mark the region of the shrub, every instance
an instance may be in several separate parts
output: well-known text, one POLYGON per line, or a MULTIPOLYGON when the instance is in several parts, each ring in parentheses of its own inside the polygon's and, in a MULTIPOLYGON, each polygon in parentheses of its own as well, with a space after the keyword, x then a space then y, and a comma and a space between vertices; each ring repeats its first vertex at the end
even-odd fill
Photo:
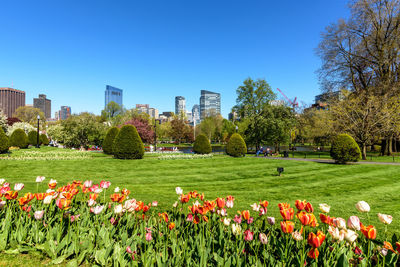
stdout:
POLYGON ((142 141, 135 127, 131 125, 124 125, 116 136, 113 145, 113 153, 115 158, 124 159, 142 159, 144 155, 144 146, 142 141))
POLYGON ((23 148, 27 148, 28 146, 28 138, 23 129, 15 129, 11 135, 10 138, 10 145, 16 147, 23 148))
POLYGON ((42 144, 47 146, 48 144, 49 146, 49 140, 46 134, 41 134, 40 136, 40 140, 42 144))
POLYGON ((197 136, 193 146, 193 151, 197 154, 208 154, 212 151, 210 143, 208 139, 204 134, 201 134, 197 136))
MULTIPOLYGON (((33 131, 35 130, 28 132, 28 141, 29 145, 36 146, 37 144, 37 131, 33 131)), ((39 135, 39 146, 42 143, 39 135)))
POLYGON ((8 138, 1 127, 0 128, 0 153, 6 153, 8 151, 9 147, 9 140, 8 138))
POLYGON ((355 162, 361 159, 361 152, 359 146, 351 136, 347 134, 341 134, 337 136, 333 140, 332 144, 330 154, 333 159, 338 163, 355 162))
POLYGON ((236 133, 234 133, 229 140, 226 149, 227 154, 233 157, 238 157, 245 156, 246 152, 247 152, 247 148, 243 138, 242 138, 240 134, 236 133))
POLYGON ((106 154, 113 154, 113 143, 116 137, 119 132, 119 130, 117 127, 113 127, 108 130, 102 145, 103 151, 106 154))

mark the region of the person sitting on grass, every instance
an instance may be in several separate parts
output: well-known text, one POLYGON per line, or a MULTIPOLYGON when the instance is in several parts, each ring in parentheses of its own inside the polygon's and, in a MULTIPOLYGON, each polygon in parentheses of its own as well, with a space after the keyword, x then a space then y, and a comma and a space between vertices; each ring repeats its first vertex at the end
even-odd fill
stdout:
POLYGON ((269 147, 268 146, 264 155, 265 157, 270 156, 271 156, 271 151, 269 147))
POLYGON ((256 152, 256 156, 257 158, 259 154, 262 153, 263 153, 263 148, 261 145, 260 149, 256 152))

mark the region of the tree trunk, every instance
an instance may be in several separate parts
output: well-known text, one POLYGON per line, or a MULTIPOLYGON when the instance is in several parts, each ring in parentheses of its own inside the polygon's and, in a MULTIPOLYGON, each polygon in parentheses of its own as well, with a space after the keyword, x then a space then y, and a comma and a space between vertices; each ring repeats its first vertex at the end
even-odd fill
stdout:
POLYGON ((386 139, 382 139, 381 143, 381 147, 380 156, 384 156, 385 155, 386 147, 386 139))
POLYGON ((367 147, 365 143, 360 144, 362 145, 362 152, 361 150, 362 154, 362 160, 366 160, 367 158, 367 147))
POLYGON ((393 138, 392 147, 394 153, 398 152, 397 151, 397 142, 396 138, 393 138))
POLYGON ((280 152, 279 147, 279 143, 275 143, 275 153, 279 153, 280 152))

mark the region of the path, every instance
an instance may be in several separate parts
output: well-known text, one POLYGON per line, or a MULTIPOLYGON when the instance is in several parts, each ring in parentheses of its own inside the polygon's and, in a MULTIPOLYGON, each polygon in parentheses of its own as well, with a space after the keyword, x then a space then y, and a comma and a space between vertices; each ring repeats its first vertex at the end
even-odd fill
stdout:
MULTIPOLYGON (((304 161, 312 162, 325 163, 335 163, 335 161, 331 159, 320 159, 302 158, 293 158, 275 157, 265 157, 263 158, 270 159, 285 160, 304 161)), ((354 162, 351 164, 366 164, 385 165, 400 165, 400 163, 398 162, 377 162, 365 161, 362 161, 358 162, 354 162)))

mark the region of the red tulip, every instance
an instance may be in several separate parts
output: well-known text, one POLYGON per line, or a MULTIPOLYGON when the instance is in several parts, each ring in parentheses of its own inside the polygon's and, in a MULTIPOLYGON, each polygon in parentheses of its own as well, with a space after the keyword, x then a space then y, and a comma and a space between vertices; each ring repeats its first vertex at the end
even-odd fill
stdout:
POLYGON ((18 196, 18 191, 7 191, 4 195, 4 197, 8 200, 16 199, 18 196))
POLYGON ((296 216, 304 226, 309 226, 316 227, 318 225, 315 217, 314 214, 305 212, 306 211, 299 212, 296 216))
POLYGON ((319 217, 320 217, 321 222, 332 226, 335 226, 334 221, 335 218, 333 217, 331 217, 323 213, 320 213, 319 217))
POLYGON ((269 202, 265 200, 263 201, 260 200, 260 206, 265 207, 263 208, 267 208, 269 204, 269 202))
POLYGON ((309 202, 308 201, 305 207, 305 210, 310 213, 313 213, 314 211, 314 209, 311 203, 309 202))
POLYGON ((244 240, 247 241, 252 241, 253 239, 254 233, 252 231, 248 230, 247 230, 245 231, 244 232, 244 240))
POLYGON ((301 211, 305 209, 305 206, 307 202, 304 200, 305 201, 296 200, 295 203, 296 208, 300 211, 301 211))
POLYGON ((167 223, 168 223, 169 219, 168 214, 165 212, 157 214, 164 219, 163 220, 167 223))
POLYGON ((294 223, 291 221, 282 221, 281 224, 281 230, 285 233, 292 233, 294 230, 294 223))
POLYGON ((280 212, 284 220, 289 220, 293 219, 294 215, 294 209, 292 208, 283 208, 285 209, 281 209, 280 212))
POLYGON ((44 199, 46 195, 46 193, 36 193, 35 195, 36 199, 40 201, 44 199))
POLYGON ((186 194, 182 194, 181 197, 181 203, 185 203, 189 202, 189 201, 191 197, 191 195, 190 194, 184 195, 186 194))
POLYGON ((286 203, 279 203, 278 206, 280 210, 285 209, 286 209, 290 208, 290 204, 286 203))
POLYGON ((396 243, 396 249, 399 254, 400 254, 400 242, 396 242, 395 245, 396 243))
POLYGON ((317 259, 319 255, 319 252, 317 248, 312 248, 307 254, 307 256, 313 259, 317 259))
POLYGON ((171 230, 175 228, 175 224, 176 223, 172 222, 168 225, 169 230, 171 230))
POLYGON ((318 230, 316 235, 315 233, 311 232, 308 237, 308 244, 313 247, 316 248, 320 247, 325 239, 325 234, 321 231, 318 230))
POLYGON ((223 208, 225 207, 225 199, 223 198, 217 198, 216 200, 218 208, 222 209, 223 208))
POLYGON ((377 231, 375 227, 371 225, 367 226, 365 226, 361 224, 361 231, 367 239, 372 239, 372 240, 376 239, 377 231))

